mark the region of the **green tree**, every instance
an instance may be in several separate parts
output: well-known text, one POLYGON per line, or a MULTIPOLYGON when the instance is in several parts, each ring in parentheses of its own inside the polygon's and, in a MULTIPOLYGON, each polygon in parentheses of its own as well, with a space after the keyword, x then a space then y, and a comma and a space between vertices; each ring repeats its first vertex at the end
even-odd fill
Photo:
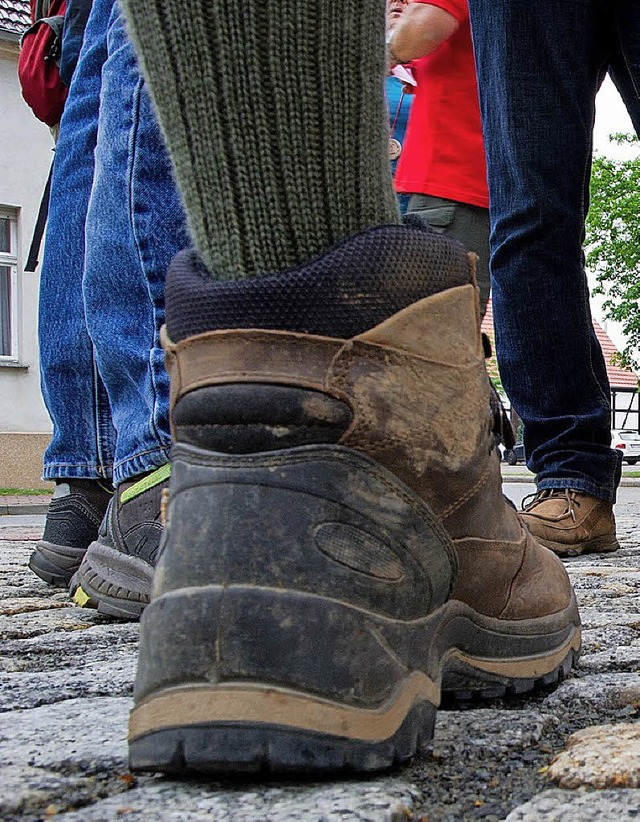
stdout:
MULTIPOLYGON (((587 266, 595 273, 598 283, 593 293, 605 296, 604 308, 607 318, 620 322, 628 340, 619 364, 640 369, 640 157, 627 160, 614 160, 598 155, 594 159, 591 182, 591 205, 587 220, 586 255, 587 266)), ((637 137, 630 135, 616 135, 611 139, 619 143, 638 143, 637 137)))

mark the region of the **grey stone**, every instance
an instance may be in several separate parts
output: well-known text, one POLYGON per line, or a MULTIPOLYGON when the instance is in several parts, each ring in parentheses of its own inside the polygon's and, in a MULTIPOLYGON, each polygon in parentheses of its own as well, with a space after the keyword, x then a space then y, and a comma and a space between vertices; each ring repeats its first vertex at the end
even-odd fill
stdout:
POLYGON ((598 708, 618 709, 629 706, 640 707, 640 672, 635 673, 614 673, 594 674, 570 680, 564 683, 543 701, 544 707, 551 712, 559 714, 566 708, 574 710, 578 707, 592 706, 598 708))
POLYGON ((382 778, 372 782, 347 782, 343 784, 268 786, 250 786, 231 788, 205 783, 191 783, 180 784, 165 780, 158 780, 119 796, 108 798, 75 812, 61 814, 55 818, 66 822, 110 822, 116 819, 125 819, 132 822, 168 822, 175 820, 194 822, 283 822, 287 820, 303 820, 309 822, 403 822, 410 819, 421 798, 416 788, 399 780, 382 778))
POLYGON ((640 638, 626 645, 619 642, 619 638, 615 641, 619 643, 612 648, 595 653, 581 655, 580 663, 581 670, 595 673, 600 672, 622 671, 632 669, 640 669, 640 638))
POLYGON ((27 613, 49 609, 73 607, 68 597, 66 602, 55 596, 42 597, 38 596, 24 596, 22 597, 5 597, 0 600, 0 616, 14 616, 27 613))
POLYGON ((638 791, 629 790, 575 791, 555 789, 542 792, 525 804, 512 811, 506 818, 505 822, 590 822, 595 819, 599 822, 622 822, 640 819, 640 796, 638 791))
POLYGON ((23 639, 51 632, 69 632, 87 629, 101 619, 97 612, 90 609, 84 609, 73 607, 59 609, 39 611, 18 615, 21 617, 11 616, 0 616, 0 640, 17 639, 23 639))
POLYGON ((442 711, 438 714, 433 745, 433 754, 435 758, 449 757, 463 747, 466 751, 475 748, 483 751, 483 757, 488 752, 498 755, 513 748, 525 748, 535 745, 546 731, 557 724, 557 720, 552 714, 531 710, 505 712, 497 709, 479 709, 459 711, 442 711))
POLYGON ((121 697, 97 697, 84 699, 76 699, 32 709, 11 711, 0 714, 0 766, 30 766, 68 773, 81 772, 94 772, 116 768, 126 772, 127 752, 126 743, 128 715, 132 700, 121 697))
POLYGON ((637 603, 634 608, 628 611, 623 611, 618 608, 612 607, 604 609, 596 603, 595 605, 589 606, 582 604, 580 610, 583 627, 588 630, 595 630, 602 628, 621 626, 629 627, 634 625, 637 627, 640 623, 640 615, 637 603))
MULTIPOLYGON (((102 793, 101 780, 94 776, 72 775, 63 775, 45 769, 21 765, 15 766, 0 767, 0 818, 42 818, 43 812, 53 814, 58 808, 77 807, 87 802, 95 801, 96 795, 102 793)), ((111 791, 126 790, 126 784, 116 779, 111 791)))
POLYGON ((40 672, 11 673, 0 675, 0 711, 31 708, 80 697, 105 696, 132 696, 136 664, 135 652, 123 654, 113 653, 108 661, 71 667, 56 671, 40 672))
POLYGON ((21 639, 7 640, 1 644, 0 671, 8 672, 21 671, 57 671, 67 668, 84 666, 110 660, 114 654, 129 654, 133 657, 137 652, 137 644, 140 626, 136 623, 119 623, 107 622, 103 620, 82 630, 67 632, 54 631, 21 639))

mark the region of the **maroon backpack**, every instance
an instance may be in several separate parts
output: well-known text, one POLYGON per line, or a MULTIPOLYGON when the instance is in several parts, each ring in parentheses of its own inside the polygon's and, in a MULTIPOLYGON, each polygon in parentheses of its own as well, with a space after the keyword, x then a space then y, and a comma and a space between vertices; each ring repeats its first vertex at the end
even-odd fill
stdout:
POLYGON ((23 34, 21 41, 21 49, 18 62, 18 74, 24 99, 33 111, 36 117, 51 127, 56 126, 60 121, 68 91, 60 77, 58 64, 60 55, 66 0, 30 0, 33 25, 23 34))

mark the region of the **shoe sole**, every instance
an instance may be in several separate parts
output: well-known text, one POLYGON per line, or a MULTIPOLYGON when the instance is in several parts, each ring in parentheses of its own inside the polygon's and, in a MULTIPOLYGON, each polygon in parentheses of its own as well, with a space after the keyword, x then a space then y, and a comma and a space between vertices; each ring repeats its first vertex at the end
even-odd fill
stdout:
POLYGON ((511 622, 483 617, 463 603, 447 599, 456 571, 456 551, 435 515, 407 487, 369 458, 338 446, 306 447, 265 455, 226 457, 188 446, 174 446, 169 511, 158 568, 156 597, 142 615, 139 663, 129 737, 130 765, 133 770, 209 774, 370 772, 387 769, 428 748, 443 684, 455 692, 503 687, 523 692, 539 682, 554 681, 570 668, 580 646, 579 616, 574 602, 563 612, 540 619, 511 622))
POLYGON ((137 771, 160 771, 173 774, 196 772, 222 775, 233 774, 278 773, 313 774, 341 771, 364 772, 380 771, 407 761, 418 751, 426 752, 432 740, 437 708, 433 701, 437 686, 425 677, 416 676, 387 704, 376 710, 365 710, 272 686, 255 684, 250 687, 239 683, 213 689, 179 689, 155 697, 132 712, 130 723, 130 765, 137 771))
POLYGON ((106 615, 126 620, 137 620, 149 601, 153 579, 153 567, 139 558, 124 554, 116 549, 99 542, 93 542, 87 551, 81 565, 71 581, 70 593, 77 606, 93 608, 106 615))
MULTIPOLYGON (((461 622, 469 617, 468 609, 459 603, 448 603, 423 633, 423 656, 432 658, 430 676, 421 671, 408 672, 389 698, 377 706, 365 709, 276 685, 272 682, 229 682, 212 687, 200 682, 191 687, 164 688, 141 700, 131 712, 129 730, 129 762, 132 770, 185 774, 202 771, 211 774, 299 773, 366 772, 386 770, 429 750, 441 695, 440 678, 449 689, 446 695, 461 700, 525 693, 537 687, 553 685, 567 676, 578 658, 581 631, 576 625, 563 642, 546 653, 508 658, 474 656, 450 647, 434 662, 445 634, 461 631, 461 622)), ((489 643, 517 639, 493 632, 483 638, 489 643)))
POLYGON ((71 579, 78 569, 88 548, 78 548, 59 545, 42 540, 37 543, 36 547, 29 560, 29 568, 39 577, 50 585, 67 588, 71 579))
POLYGON ((541 538, 536 536, 536 540, 541 544, 551 550, 557 555, 561 557, 573 557, 591 553, 612 553, 620 548, 619 543, 615 537, 607 536, 599 537, 584 543, 577 545, 569 545, 559 542, 541 538))
POLYGON ((552 686, 565 679, 578 662, 581 644, 581 634, 577 604, 574 596, 572 602, 564 612, 540 619, 511 622, 491 619, 476 613, 474 619, 467 615, 468 621, 464 631, 466 649, 473 647, 484 649, 484 654, 474 654, 459 648, 453 648, 447 657, 442 684, 443 700, 461 702, 519 696, 540 688, 552 686), (527 653, 532 644, 538 646, 547 644, 548 651, 540 653, 527 653), (567 633, 567 623, 573 626, 567 633))

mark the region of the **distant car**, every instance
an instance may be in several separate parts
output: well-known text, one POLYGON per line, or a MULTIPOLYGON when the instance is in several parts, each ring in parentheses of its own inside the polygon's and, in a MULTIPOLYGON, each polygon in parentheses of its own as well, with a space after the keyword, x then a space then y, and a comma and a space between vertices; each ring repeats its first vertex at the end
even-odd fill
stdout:
POLYGON ((633 465, 640 461, 640 434, 632 430, 620 430, 612 432, 612 440, 611 447, 621 451, 623 460, 629 464, 633 465))
POLYGON ((524 463, 526 460, 524 450, 524 445, 520 443, 516 445, 511 449, 505 449, 503 453, 503 460, 510 465, 515 465, 520 462, 524 463))

